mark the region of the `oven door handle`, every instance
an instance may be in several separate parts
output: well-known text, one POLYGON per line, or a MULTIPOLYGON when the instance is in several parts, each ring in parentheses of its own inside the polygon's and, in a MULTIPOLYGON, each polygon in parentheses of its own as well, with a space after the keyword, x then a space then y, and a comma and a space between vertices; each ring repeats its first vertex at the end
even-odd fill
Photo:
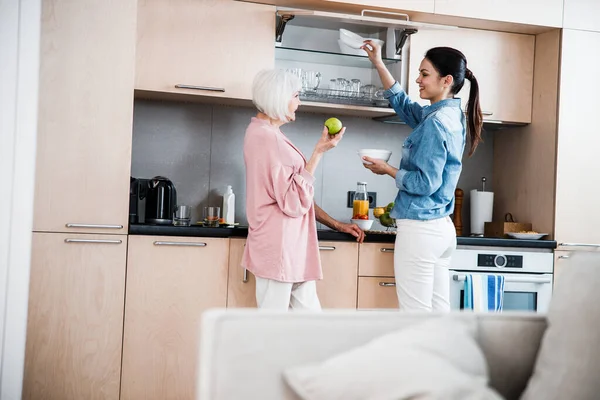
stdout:
MULTIPOLYGON (((516 283, 526 283, 543 284, 547 284, 552 283, 551 277, 505 277, 505 282, 516 283)), ((452 279, 455 281, 466 281, 466 275, 462 275, 454 274, 452 279)))

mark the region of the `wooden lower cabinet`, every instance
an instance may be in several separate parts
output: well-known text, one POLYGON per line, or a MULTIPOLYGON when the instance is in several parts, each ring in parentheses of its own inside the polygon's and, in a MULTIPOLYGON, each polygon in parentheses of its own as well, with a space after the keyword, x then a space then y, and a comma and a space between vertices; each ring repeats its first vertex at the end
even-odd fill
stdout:
MULTIPOLYGON (((323 279, 317 282, 317 291, 322 308, 356 308, 357 298, 358 252, 358 244, 350 242, 319 242, 321 260, 323 271, 323 279)), ((256 307, 255 286, 255 279, 252 273, 240 267, 246 239, 239 239, 231 239, 229 258, 229 274, 227 307, 256 307)))
POLYGON ((317 291, 322 308, 351 308, 355 310, 357 303, 358 250, 359 243, 336 241, 338 242, 319 242, 319 246, 323 273, 323 279, 317 282, 317 291))
POLYGON ((373 309, 398 309, 399 307, 394 278, 382 277, 359 277, 358 290, 358 310, 373 309))
POLYGON ((241 263, 246 241, 246 238, 230 238, 229 263, 228 288, 227 299, 227 308, 253 307, 257 307, 255 292, 256 282, 253 274, 241 267, 241 263))
POLYGON ((363 243, 360 248, 358 277, 358 309, 398 309, 398 301, 396 293, 394 274, 394 243, 363 243))
POLYGON ((360 246, 359 259, 359 276, 394 277, 394 243, 364 243, 360 246))
POLYGON ((121 398, 134 400, 141 399, 195 399, 197 389, 201 313, 211 307, 226 307, 229 246, 229 238, 164 237, 156 236, 130 236, 127 264, 127 292, 125 306, 125 324, 123 340, 123 352, 121 398))
POLYGON ((32 249, 23 399, 54 399, 58 400, 103 399, 119 399, 121 365, 127 236, 116 235, 43 233, 34 232, 32 238, 32 249))

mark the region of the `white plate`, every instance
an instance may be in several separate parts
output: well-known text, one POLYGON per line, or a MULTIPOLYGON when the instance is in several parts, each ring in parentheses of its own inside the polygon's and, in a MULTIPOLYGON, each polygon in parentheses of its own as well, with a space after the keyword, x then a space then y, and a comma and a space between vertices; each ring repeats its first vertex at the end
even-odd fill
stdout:
POLYGON ((548 234, 544 233, 524 233, 508 232, 507 235, 512 238, 518 239, 522 239, 535 240, 540 239, 548 234))

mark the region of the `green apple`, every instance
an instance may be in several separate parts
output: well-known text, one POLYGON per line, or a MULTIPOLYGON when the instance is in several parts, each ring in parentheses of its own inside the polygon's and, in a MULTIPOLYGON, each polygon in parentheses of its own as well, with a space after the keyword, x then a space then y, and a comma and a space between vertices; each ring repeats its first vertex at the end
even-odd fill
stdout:
POLYGON ((330 118, 325 121, 325 125, 328 129, 328 133, 331 135, 334 135, 340 132, 342 128, 342 122, 338 119, 334 117, 333 117, 331 118, 330 118))

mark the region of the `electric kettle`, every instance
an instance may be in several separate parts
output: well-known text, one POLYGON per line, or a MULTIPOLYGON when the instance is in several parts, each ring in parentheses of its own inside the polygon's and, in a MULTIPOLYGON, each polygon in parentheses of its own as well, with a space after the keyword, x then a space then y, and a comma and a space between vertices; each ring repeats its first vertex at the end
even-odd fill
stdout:
POLYGON ((177 198, 176 190, 173 184, 167 177, 157 176, 148 180, 147 185, 145 215, 145 223, 163 225, 170 225, 173 221, 173 214, 176 208, 177 198))

